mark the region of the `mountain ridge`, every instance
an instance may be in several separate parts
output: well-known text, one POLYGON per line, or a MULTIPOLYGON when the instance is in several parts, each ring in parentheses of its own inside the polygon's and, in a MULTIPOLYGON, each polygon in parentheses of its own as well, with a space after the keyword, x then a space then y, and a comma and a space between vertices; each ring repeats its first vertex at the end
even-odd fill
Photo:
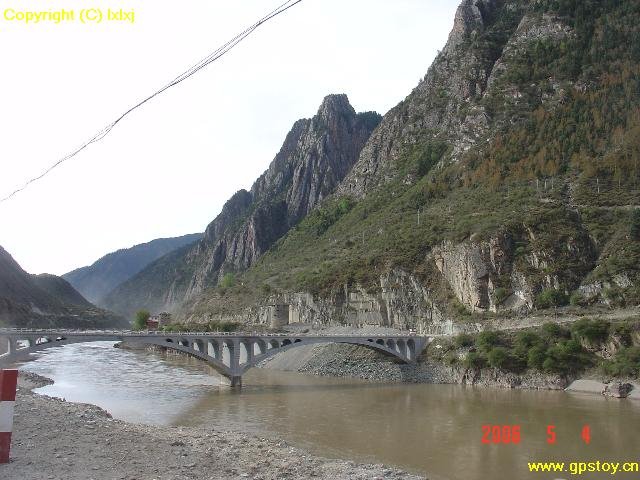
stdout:
POLYGON ((177 237, 161 238, 115 251, 105 255, 89 266, 80 267, 61 276, 69 282, 88 300, 97 304, 101 304, 103 298, 113 289, 140 271, 152 262, 164 255, 184 245, 198 241, 202 236, 201 232, 177 237))
POLYGON ((17 327, 56 328, 104 328, 127 327, 128 322, 110 312, 97 308, 86 300, 64 279, 51 274, 31 275, 24 271, 5 249, 0 246, 0 324, 17 327))

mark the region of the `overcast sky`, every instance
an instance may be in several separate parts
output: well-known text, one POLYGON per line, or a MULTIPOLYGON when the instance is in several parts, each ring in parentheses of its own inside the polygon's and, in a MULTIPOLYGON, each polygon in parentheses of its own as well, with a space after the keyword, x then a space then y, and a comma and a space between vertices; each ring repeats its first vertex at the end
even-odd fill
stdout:
MULTIPOLYGON (((28 272, 61 274, 92 262, 112 251, 159 238, 202 231, 236 190, 249 187, 275 156, 295 119, 313 116, 325 95, 346 92, 356 111, 375 110, 383 114, 409 94, 446 41, 459 0, 306 0, 260 29, 227 56, 140 109, 117 126, 111 134, 7 202, 0 204, 0 243, 28 272)), ((280 3, 266 0, 219 1, 207 0, 122 0, 116 4, 135 9, 135 24, 104 24, 17 25, 0 19, 0 57, 2 61, 0 123, 0 198, 89 138, 133 104, 159 88, 280 3)), ((26 1, 14 2, 22 8, 84 8, 85 0, 26 1)), ((106 9, 110 1, 96 2, 106 9)))

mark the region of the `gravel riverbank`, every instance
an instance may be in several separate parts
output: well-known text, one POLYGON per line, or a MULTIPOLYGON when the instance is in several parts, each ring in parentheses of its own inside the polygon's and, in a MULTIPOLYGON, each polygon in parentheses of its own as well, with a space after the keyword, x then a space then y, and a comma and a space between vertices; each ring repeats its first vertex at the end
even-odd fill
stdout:
POLYGON ((8 480, 86 480, 111 479, 132 480, 155 479, 159 480, 204 479, 305 479, 309 478, 330 479, 413 479, 423 478, 381 465, 369 465, 314 456, 275 438, 267 438, 229 430, 197 429, 178 427, 161 427, 132 424, 113 419, 107 412, 93 405, 77 404, 35 394, 30 390, 52 382, 48 379, 26 372, 21 372, 15 411, 14 430, 10 464, 0 465, 0 478, 8 480))

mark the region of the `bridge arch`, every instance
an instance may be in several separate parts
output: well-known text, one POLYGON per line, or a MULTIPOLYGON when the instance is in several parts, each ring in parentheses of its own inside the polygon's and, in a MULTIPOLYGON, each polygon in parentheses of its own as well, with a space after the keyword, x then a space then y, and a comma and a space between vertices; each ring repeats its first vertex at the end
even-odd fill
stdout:
MULTIPOLYGON (((406 363, 413 362, 429 341, 426 337, 391 336, 375 337, 343 336, 296 336, 219 335, 192 333, 173 334, 98 332, 94 334, 70 331, 48 332, 29 331, 28 333, 12 332, 9 336, 9 354, 0 355, 0 362, 4 361, 7 356, 31 353, 45 349, 69 344, 102 341, 126 342, 141 345, 156 345, 164 348, 182 352, 205 361, 223 376, 231 380, 231 385, 240 384, 240 378, 248 370, 264 360, 281 352, 304 345, 339 343, 363 346, 386 354, 406 363), (24 346, 18 348, 18 341, 24 346)), ((6 329, 0 329, 0 337, 7 338, 6 329)))

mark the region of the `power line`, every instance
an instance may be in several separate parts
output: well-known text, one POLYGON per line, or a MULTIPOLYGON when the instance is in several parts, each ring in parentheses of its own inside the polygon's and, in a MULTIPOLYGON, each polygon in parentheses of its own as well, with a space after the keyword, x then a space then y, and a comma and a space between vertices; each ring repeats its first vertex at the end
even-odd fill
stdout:
POLYGON ((187 79, 210 64, 222 57, 255 31, 259 27, 275 17, 283 13, 303 0, 288 0, 264 16, 255 23, 214 51, 164 86, 135 105, 131 107, 87 141, 67 155, 60 159, 50 166, 39 175, 30 179, 23 185, 12 192, 4 198, 0 199, 0 204, 10 199, 15 195, 25 189, 31 184, 39 180, 63 163, 72 158, 94 143, 98 142, 107 136, 118 123, 131 113, 162 93, 187 79))

